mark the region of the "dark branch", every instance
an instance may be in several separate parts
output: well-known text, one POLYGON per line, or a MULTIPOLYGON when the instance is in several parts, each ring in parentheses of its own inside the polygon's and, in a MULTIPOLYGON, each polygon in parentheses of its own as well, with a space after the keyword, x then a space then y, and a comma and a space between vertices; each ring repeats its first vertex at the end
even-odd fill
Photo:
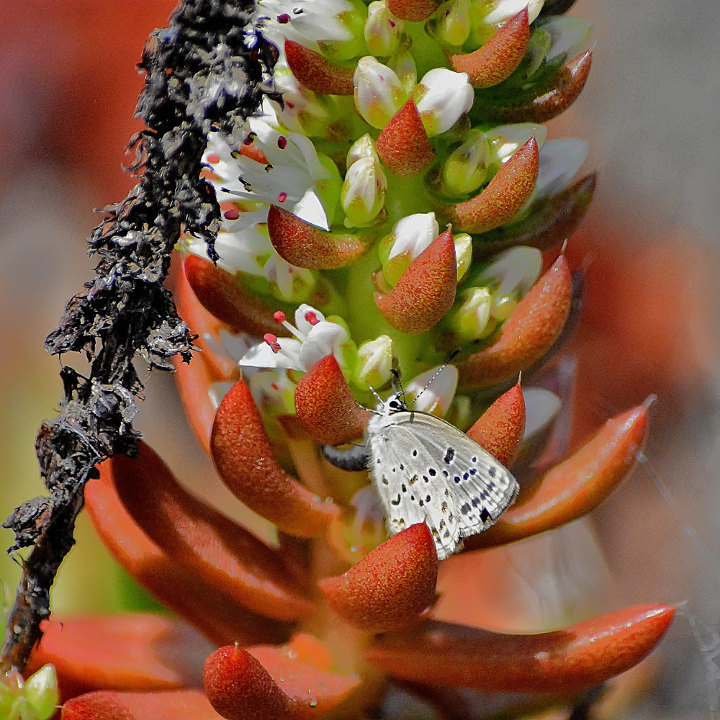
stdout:
POLYGON ((31 545, 9 621, 2 657, 2 668, 23 667, 41 634, 40 622, 49 616, 49 590, 60 563, 73 544, 75 519, 82 508, 85 482, 97 475, 96 464, 116 453, 135 454, 139 435, 132 426, 143 387, 132 363, 137 354, 152 367, 170 371, 173 355, 190 361, 195 336, 178 316, 171 294, 162 286, 169 269, 171 252, 183 231, 205 239, 212 257, 221 214, 211 185, 199 177, 208 132, 221 131, 230 134, 241 132, 242 121, 258 109, 265 87, 270 91, 274 50, 249 27, 254 0, 182 0, 171 18, 168 28, 153 32, 146 45, 141 66, 147 78, 135 112, 148 127, 130 142, 137 159, 132 169, 141 179, 123 202, 104 209, 107 215, 89 238, 90 254, 97 257, 96 274, 68 304, 59 325, 46 340, 46 349, 53 354, 84 352, 92 368, 87 379, 67 365, 61 371, 64 393, 58 417, 43 424, 36 439, 37 458, 50 496, 32 499, 16 509, 3 525, 16 531, 11 553, 31 545))

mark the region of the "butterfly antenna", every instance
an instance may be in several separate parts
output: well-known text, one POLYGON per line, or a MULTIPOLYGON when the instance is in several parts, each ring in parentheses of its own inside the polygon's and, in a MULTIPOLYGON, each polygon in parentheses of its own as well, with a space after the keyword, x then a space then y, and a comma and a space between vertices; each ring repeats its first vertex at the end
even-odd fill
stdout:
POLYGON ((399 373, 397 369, 391 369, 392 381, 392 385, 395 395, 399 397, 403 406, 406 406, 406 399, 405 390, 401 381, 399 373))
MULTIPOLYGON (((385 404, 382 398, 372 386, 368 385, 368 388, 374 397, 375 397, 379 404, 385 404)), ((368 411, 373 414, 380 415, 381 413, 374 409, 366 408, 359 403, 355 403, 360 407, 368 411)))
MULTIPOLYGON (((460 352, 460 348, 455 348, 448 356, 442 365, 430 378, 426 384, 417 395, 413 398, 412 403, 415 403, 425 391, 442 372, 445 368, 460 352)), ((404 399, 404 390, 403 392, 403 401, 404 399)))

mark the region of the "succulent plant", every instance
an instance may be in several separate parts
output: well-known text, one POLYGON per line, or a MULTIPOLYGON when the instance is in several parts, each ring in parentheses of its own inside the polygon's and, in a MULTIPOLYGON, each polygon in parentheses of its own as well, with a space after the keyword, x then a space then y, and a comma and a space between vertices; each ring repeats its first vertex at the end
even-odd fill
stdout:
POLYGON ((213 256, 202 238, 182 238, 176 301, 202 352, 175 369, 187 416, 224 484, 270 528, 263 538, 181 487, 161 458, 144 442, 136 459, 116 454, 86 486, 85 503, 101 538, 132 576, 184 620, 142 614, 49 622, 28 671, 50 662, 57 668, 65 718, 224 718, 512 717, 586 703, 599 686, 640 662, 659 642, 674 616, 672 605, 653 603, 613 611, 554 630, 513 634, 482 628, 483 618, 453 617, 437 597, 471 573, 475 587, 492 586, 495 578, 482 559, 497 548, 565 525, 587 514, 629 474, 648 429, 648 402, 613 417, 578 449, 568 454, 567 408, 555 393, 563 344, 578 316, 583 271, 571 266, 563 248, 591 200, 595 176, 574 179, 585 158, 585 143, 575 139, 548 140, 543 123, 565 110, 580 93, 590 70, 589 24, 565 14, 572 2, 541 0, 258 0, 254 22, 278 49, 273 91, 244 126, 212 126, 204 161, 224 217, 213 256), (399 380, 410 409, 446 419, 514 473, 521 487, 517 500, 488 530, 466 538, 461 558, 438 559, 437 544, 425 521, 388 529, 369 472, 338 468, 340 453, 362 450, 366 426, 378 403, 397 392, 399 380))

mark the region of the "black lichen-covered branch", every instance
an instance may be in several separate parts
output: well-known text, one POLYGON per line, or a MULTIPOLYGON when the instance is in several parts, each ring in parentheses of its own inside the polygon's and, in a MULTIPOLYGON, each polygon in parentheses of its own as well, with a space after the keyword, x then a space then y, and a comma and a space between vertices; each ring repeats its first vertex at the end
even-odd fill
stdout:
POLYGON ((178 316, 170 292, 162 285, 169 271, 171 252, 183 231, 204 239, 212 258, 221 213, 211 185, 199 176, 208 132, 240 133, 243 121, 258 108, 264 93, 272 94, 271 75, 276 50, 252 31, 253 0, 182 0, 171 17, 168 28, 153 32, 146 44, 140 66, 147 74, 136 112, 147 127, 130 142, 136 154, 132 170, 140 177, 137 185, 122 202, 105 209, 106 216, 89 239, 90 254, 98 259, 96 274, 68 304, 59 326, 46 340, 46 348, 51 354, 84 353, 91 365, 87 378, 65 364, 61 372, 64 394, 58 417, 41 425, 36 441, 37 455, 49 496, 32 499, 16 509, 3 525, 15 531, 15 541, 9 552, 31 546, 8 623, 1 663, 4 669, 23 667, 41 634, 40 623, 50 614, 49 590, 61 561, 72 546, 75 520, 83 505, 84 484, 97 474, 96 464, 116 453, 135 454, 139 435, 132 425, 144 389, 132 362, 138 354, 153 368, 170 370, 172 356, 190 361, 195 336, 178 316))

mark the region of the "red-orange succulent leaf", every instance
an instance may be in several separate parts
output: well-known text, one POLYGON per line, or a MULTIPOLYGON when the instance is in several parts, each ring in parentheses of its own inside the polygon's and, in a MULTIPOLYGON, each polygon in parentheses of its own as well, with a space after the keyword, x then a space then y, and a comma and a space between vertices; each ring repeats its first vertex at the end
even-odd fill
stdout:
POLYGON ((58 620, 43 622, 43 635, 39 644, 35 647, 25 672, 27 677, 48 662, 55 666, 64 696, 108 688, 131 691, 147 691, 199 687, 203 662, 212 645, 195 631, 180 621, 158 615, 134 613, 123 615, 103 615, 80 617, 64 617, 58 620))
POLYGON ((186 619, 218 645, 237 640, 243 644, 281 640, 286 636, 284 626, 255 613, 236 603, 226 591, 210 586, 198 577, 194 577, 163 549, 149 538, 130 515, 119 498, 113 477, 111 460, 101 466, 101 477, 89 481, 85 489, 85 503, 96 530, 106 546, 125 569, 162 603, 186 619))
POLYGON ((391 13, 397 17, 404 20, 418 22, 425 20, 435 11, 440 4, 440 0, 387 0, 386 4, 391 13))
POLYGON ((675 610, 673 606, 661 604, 646 604, 617 611, 556 631, 530 635, 497 633, 469 627, 430 621, 404 634, 382 636, 365 653, 366 660, 391 676, 405 681, 494 692, 571 692, 603 682, 629 669, 639 662, 657 645, 672 621, 675 610))
MULTIPOLYGON (((281 648, 272 646, 258 646, 247 649, 264 667, 289 699, 291 720, 311 720, 325 715, 347 699, 360 684, 360 678, 352 674, 339 674, 321 666, 316 662, 317 646, 311 663, 297 656, 299 644, 294 638, 287 646, 281 648)), ((308 643, 307 638, 304 643, 306 650, 308 643)))
POLYGON ((143 531, 192 575, 232 597, 235 603, 266 616, 281 620, 294 620, 313 613, 313 605, 288 579, 281 555, 218 511, 191 495, 180 486, 162 460, 145 444, 141 444, 138 458, 116 455, 108 463, 113 482, 124 506, 143 531))
POLYGON ((568 459, 549 470, 535 486, 520 494, 518 501, 486 532, 469 539, 467 546, 471 549, 507 543, 563 525, 584 515, 601 503, 624 479, 635 464, 638 451, 642 449, 647 432, 648 410, 644 404, 630 409, 609 420, 594 436, 568 459))
POLYGON ((369 247, 369 239, 345 233, 334 233, 323 230, 303 220, 294 214, 275 205, 271 205, 268 213, 267 224, 269 236, 275 250, 288 262, 298 267, 309 269, 333 269, 350 265, 366 253, 369 247))
POLYGON ((505 224, 515 216, 531 195, 536 183, 539 163, 539 154, 537 142, 533 136, 511 156, 501 167, 485 188, 476 196, 466 201, 450 206, 446 206, 437 209, 456 230, 472 233, 483 233, 505 224))
POLYGON ((198 690, 185 690, 144 693, 118 692, 107 690, 84 694, 65 703, 61 713, 61 720, 221 720, 210 704, 205 694, 198 690))
POLYGON ((330 607, 345 620, 357 627, 374 632, 383 632, 400 629, 414 622, 419 614, 433 602, 439 562, 430 530, 425 523, 419 523, 395 535, 373 550, 355 565, 342 575, 321 580, 319 586, 330 607))
POLYGON ((461 386, 473 388, 490 387, 508 380, 540 359, 549 351, 559 336, 567 320, 572 302, 572 277, 565 257, 562 253, 553 265, 547 270, 519 303, 511 316, 502 327, 499 338, 490 346, 471 355, 458 363, 461 386))
POLYGON ((312 537, 323 533, 330 522, 339 515, 339 508, 329 500, 324 500, 308 490, 283 470, 275 457, 269 440, 263 426, 262 419, 247 385, 241 380, 230 389, 218 408, 211 438, 211 452, 220 476, 233 493, 252 509, 275 524, 281 530, 296 537, 312 537))
POLYGON ((297 417, 310 437, 317 443, 335 445, 347 442, 362 437, 370 413, 358 406, 353 396, 334 355, 328 355, 315 364, 298 382, 295 392, 295 404, 297 417))
POLYGON ((440 235, 419 255, 412 262, 391 291, 387 294, 375 293, 375 302, 387 321, 398 330, 413 335, 424 333, 438 323, 449 311, 454 301, 457 284, 457 269, 454 240, 449 228, 440 235))
POLYGON ((489 256, 511 246, 522 245, 532 246, 544 250, 560 246, 567 238, 571 237, 583 219, 593 197, 596 185, 597 173, 592 173, 579 179, 563 190, 540 201, 532 210, 527 218, 511 225, 485 234, 473 248, 473 259, 479 259, 489 256))
POLYGON ((285 38, 285 54, 288 65, 296 79, 308 89, 316 93, 342 95, 352 95, 354 91, 353 77, 354 71, 354 65, 340 65, 332 63, 315 51, 301 44, 285 38))
POLYGON ((478 95, 473 108, 486 120, 509 123, 525 122, 544 123, 564 112, 577 98, 582 90, 589 74, 592 60, 592 51, 587 51, 575 57, 560 70, 551 87, 539 95, 520 102, 494 99, 478 95))
POLYGON ((230 273, 214 265, 211 261, 196 255, 188 255, 184 264, 184 269, 187 280, 201 304, 216 317, 228 325, 233 332, 243 332, 260 337, 269 332, 279 335, 288 334, 273 320, 273 311, 248 290, 244 289, 230 273))
POLYGON ((429 141, 419 113, 415 104, 412 100, 408 100, 395 114, 379 134, 376 144, 376 149, 380 158, 391 172, 399 176, 412 176, 426 169, 432 162, 434 158, 434 152, 429 141))
POLYGON ((509 77, 523 59, 530 36, 527 7, 505 23, 488 41, 475 51, 465 54, 450 54, 449 59, 453 71, 467 73, 470 83, 476 88, 487 88, 498 84, 509 77))
POLYGON ((494 401, 491 405, 467 432, 468 436, 491 454, 508 468, 516 458, 524 434, 526 414, 524 397, 519 383, 494 401))

